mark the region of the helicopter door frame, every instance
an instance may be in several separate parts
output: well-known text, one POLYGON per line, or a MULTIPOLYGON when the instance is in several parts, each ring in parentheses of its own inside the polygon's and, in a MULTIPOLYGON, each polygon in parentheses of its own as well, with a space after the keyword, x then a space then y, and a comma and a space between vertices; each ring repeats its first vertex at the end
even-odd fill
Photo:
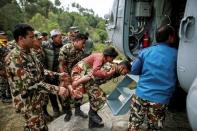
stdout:
POLYGON ((113 6, 117 5, 116 6, 115 12, 114 14, 111 10, 110 16, 110 20, 109 20, 111 24, 110 23, 108 27, 107 25, 108 30, 115 29, 117 24, 117 18, 118 14, 119 2, 121 0, 114 0, 114 2, 113 6), (117 3, 116 4, 116 2, 117 2, 117 3), (112 22, 114 23, 111 23, 112 22))

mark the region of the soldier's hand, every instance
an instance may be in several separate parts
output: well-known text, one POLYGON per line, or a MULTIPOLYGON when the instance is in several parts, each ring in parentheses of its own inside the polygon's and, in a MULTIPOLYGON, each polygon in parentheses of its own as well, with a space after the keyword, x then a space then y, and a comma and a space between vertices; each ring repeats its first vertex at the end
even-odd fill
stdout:
POLYGON ((76 89, 72 89, 74 88, 70 85, 68 87, 70 93, 73 98, 79 99, 83 97, 83 93, 76 89))
POLYGON ((72 82, 72 86, 75 87, 79 86, 79 83, 77 81, 73 81, 75 82, 72 82))
POLYGON ((71 94, 73 98, 74 97, 75 99, 79 99, 83 97, 83 93, 77 90, 73 90, 71 94))
POLYGON ((60 80, 64 81, 65 79, 69 77, 69 75, 67 73, 63 72, 64 73, 59 73, 59 76, 60 80))
POLYGON ((65 96, 65 97, 69 95, 69 90, 68 89, 64 87, 60 87, 58 95, 59 94, 61 96, 65 96))

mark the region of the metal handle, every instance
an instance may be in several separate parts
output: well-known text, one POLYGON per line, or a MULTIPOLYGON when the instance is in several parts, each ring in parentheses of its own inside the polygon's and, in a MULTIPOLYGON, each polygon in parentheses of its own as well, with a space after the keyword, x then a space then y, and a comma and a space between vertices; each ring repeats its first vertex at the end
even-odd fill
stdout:
POLYGON ((189 16, 184 18, 183 18, 180 25, 179 36, 179 37, 184 39, 185 41, 189 41, 190 40, 187 36, 187 32, 188 28, 192 25, 194 25, 195 21, 195 18, 193 16, 189 16))

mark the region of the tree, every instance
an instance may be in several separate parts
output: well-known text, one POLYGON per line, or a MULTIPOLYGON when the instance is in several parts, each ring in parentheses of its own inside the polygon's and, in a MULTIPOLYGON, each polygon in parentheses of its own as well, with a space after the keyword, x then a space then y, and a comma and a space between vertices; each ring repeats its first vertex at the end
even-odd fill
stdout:
POLYGON ((96 29, 96 33, 99 35, 100 39, 100 40, 103 44, 106 39, 107 41, 107 34, 106 30, 98 29, 96 29))
POLYGON ((73 26, 77 26, 81 32, 84 32, 88 30, 89 26, 89 25, 86 19, 82 16, 77 13, 72 13, 72 14, 74 17, 74 21, 73 26))
POLYGON ((61 13, 58 17, 58 23, 60 27, 63 31, 68 32, 70 27, 71 27, 74 21, 73 17, 71 17, 71 15, 67 12, 63 12, 65 13, 61 13))
POLYGON ((88 21, 89 25, 93 27, 94 28, 96 28, 98 21, 97 20, 93 15, 87 14, 86 16, 85 14, 85 19, 88 21))
POLYGON ((0 27, 2 27, 5 31, 12 30, 15 25, 24 21, 23 20, 22 14, 20 8, 17 4, 18 3, 13 3, 11 4, 7 4, 1 8, 0 9, 0 27))
POLYGON ((56 6, 60 6, 61 4, 62 3, 58 0, 55 0, 55 4, 56 6))
POLYGON ((0 4, 0 8, 1 8, 7 4, 11 4, 12 2, 12 0, 1 0, 0 4))
POLYGON ((104 20, 100 20, 96 27, 97 28, 104 30, 105 30, 106 27, 105 22, 104 20))
POLYGON ((32 17, 32 18, 29 22, 29 24, 33 26, 35 29, 35 30, 42 31, 47 31, 48 32, 49 31, 48 26, 48 20, 43 16, 39 13, 36 14, 36 15, 32 17))

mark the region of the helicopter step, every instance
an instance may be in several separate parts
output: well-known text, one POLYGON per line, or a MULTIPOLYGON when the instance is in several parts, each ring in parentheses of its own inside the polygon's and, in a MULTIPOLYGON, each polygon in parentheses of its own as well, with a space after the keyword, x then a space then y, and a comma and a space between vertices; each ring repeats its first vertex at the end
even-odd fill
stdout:
POLYGON ((123 115, 127 113, 129 111, 130 107, 131 98, 134 93, 135 93, 135 89, 132 90, 128 88, 128 85, 132 83, 133 81, 138 82, 139 78, 139 76, 128 74, 124 77, 124 78, 111 93, 107 98, 107 103, 112 112, 112 114, 116 116, 119 115, 123 115))

